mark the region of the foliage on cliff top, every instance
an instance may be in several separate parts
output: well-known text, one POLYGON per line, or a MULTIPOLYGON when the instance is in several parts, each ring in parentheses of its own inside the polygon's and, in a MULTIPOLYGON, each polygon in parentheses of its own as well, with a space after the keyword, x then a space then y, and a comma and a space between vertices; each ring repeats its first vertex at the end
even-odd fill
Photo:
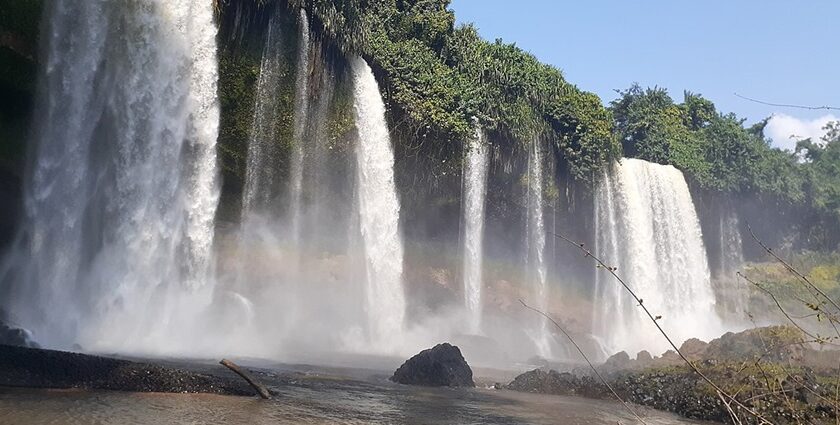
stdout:
POLYGON ((622 144, 626 155, 664 164, 670 164, 682 170, 702 188, 726 193, 757 194, 767 199, 775 199, 790 207, 799 207, 805 224, 799 231, 815 241, 816 246, 831 249, 837 246, 840 235, 840 124, 832 123, 827 127, 828 133, 821 141, 804 140, 799 142, 796 153, 773 148, 763 133, 767 120, 750 127, 744 127, 744 121, 733 114, 719 113, 712 102, 699 95, 686 92, 682 103, 676 104, 665 89, 655 87, 644 89, 634 84, 610 105, 615 119, 615 134, 622 144))
POLYGON ((304 7, 312 18, 314 29, 334 41, 342 50, 361 54, 370 62, 383 85, 384 94, 392 113, 398 112, 397 126, 405 126, 414 134, 433 137, 441 145, 456 145, 473 136, 475 119, 483 128, 502 136, 498 140, 510 140, 526 143, 536 136, 552 143, 568 164, 571 176, 587 180, 606 161, 621 154, 612 133, 612 117, 595 95, 580 90, 566 81, 558 69, 539 62, 534 56, 511 44, 482 40, 472 26, 455 27, 455 16, 448 8, 450 0, 288 0, 289 7, 304 7))
POLYGON ((794 172, 796 161, 790 154, 771 148, 761 135, 761 126, 751 130, 743 127, 743 122, 733 114, 719 113, 712 102, 698 95, 685 91, 683 104, 676 104, 664 89, 656 87, 645 89, 635 84, 610 105, 616 122, 616 133, 623 146, 626 155, 664 164, 671 164, 684 171, 704 188, 727 192, 753 191, 771 191, 792 201, 802 200, 803 195, 799 178, 794 172))

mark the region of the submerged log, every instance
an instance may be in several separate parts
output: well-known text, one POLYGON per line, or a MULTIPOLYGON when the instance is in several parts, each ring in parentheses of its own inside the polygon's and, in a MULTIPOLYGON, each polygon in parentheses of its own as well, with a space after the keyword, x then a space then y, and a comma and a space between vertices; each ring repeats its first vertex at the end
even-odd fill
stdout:
POLYGON ((252 375, 234 363, 226 359, 223 359, 219 362, 243 378, 247 382, 257 391, 261 398, 266 399, 270 399, 270 393, 268 389, 254 378, 252 375))

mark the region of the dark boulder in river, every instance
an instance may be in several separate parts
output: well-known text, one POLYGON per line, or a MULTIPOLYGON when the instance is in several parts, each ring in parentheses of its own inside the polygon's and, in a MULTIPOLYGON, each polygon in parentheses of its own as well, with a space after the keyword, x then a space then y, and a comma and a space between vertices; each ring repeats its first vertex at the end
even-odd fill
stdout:
POLYGON ((396 370, 391 380, 398 383, 410 385, 462 387, 475 387, 472 371, 457 346, 444 343, 422 351, 408 360, 396 370))

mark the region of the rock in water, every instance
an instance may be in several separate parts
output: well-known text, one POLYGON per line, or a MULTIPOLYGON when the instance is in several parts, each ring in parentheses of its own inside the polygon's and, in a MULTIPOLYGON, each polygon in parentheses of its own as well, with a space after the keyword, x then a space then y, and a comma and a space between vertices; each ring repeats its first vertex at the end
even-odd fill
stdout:
POLYGON ((515 391, 561 395, 580 395, 595 398, 602 398, 609 397, 608 389, 593 377, 589 376, 583 376, 579 377, 570 373, 565 372, 561 373, 554 370, 545 371, 540 369, 536 369, 519 375, 509 384, 504 388, 515 391))
POLYGON ((38 345, 31 340, 31 333, 24 329, 9 326, 3 323, 0 323, 0 344, 5 345, 33 348, 39 348, 38 345))
POLYGON ((437 386, 462 387, 475 387, 472 377, 472 371, 457 346, 453 346, 448 343, 444 343, 422 351, 408 360, 396 370, 391 380, 398 383, 410 385, 437 386))
POLYGON ((621 351, 608 358, 603 365, 603 368, 610 371, 614 371, 621 370, 627 368, 631 364, 631 360, 629 356, 625 351, 621 351))
POLYGON ((31 332, 25 329, 15 326, 8 322, 8 318, 4 311, 0 310, 0 344, 5 345, 33 348, 39 348, 39 345, 33 341, 31 332))
POLYGON ((540 369, 536 369, 529 372, 522 373, 513 380, 507 387, 507 389, 524 392, 568 395, 575 394, 578 386, 578 378, 569 373, 559 373, 555 370, 545 371, 540 369))

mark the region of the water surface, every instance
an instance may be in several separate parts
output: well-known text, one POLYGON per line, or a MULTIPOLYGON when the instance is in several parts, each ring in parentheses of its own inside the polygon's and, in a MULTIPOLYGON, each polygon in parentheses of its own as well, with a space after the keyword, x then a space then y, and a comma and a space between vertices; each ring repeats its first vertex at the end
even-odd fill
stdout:
MULTIPOLYGON (((50 390, 0 388, 0 424, 80 424, 122 425, 127 424, 281 424, 288 423, 321 424, 430 424, 631 424, 637 421, 617 402, 484 389, 462 389, 411 387, 390 383, 381 375, 372 375, 362 378, 360 371, 350 371, 342 376, 322 371, 268 372, 260 373, 260 378, 278 394, 274 399, 265 401, 257 398, 198 394, 129 393, 108 391, 50 390)), ((648 424, 686 424, 695 423, 664 412, 637 407, 648 424)))

